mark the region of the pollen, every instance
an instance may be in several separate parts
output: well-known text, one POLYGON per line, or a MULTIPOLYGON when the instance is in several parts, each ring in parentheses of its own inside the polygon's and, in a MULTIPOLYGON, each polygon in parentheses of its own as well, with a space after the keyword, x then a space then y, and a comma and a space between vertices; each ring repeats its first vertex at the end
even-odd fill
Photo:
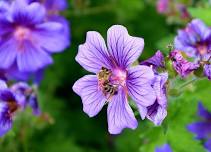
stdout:
POLYGON ((24 40, 28 38, 29 38, 30 32, 30 30, 29 29, 25 27, 20 26, 18 27, 17 27, 14 33, 15 38, 20 41, 24 40))

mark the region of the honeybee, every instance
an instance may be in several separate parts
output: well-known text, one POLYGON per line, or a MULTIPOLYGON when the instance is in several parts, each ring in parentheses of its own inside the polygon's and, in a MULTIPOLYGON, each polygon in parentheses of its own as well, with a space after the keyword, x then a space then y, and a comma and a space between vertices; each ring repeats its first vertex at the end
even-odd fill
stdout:
POLYGON ((109 93, 109 97, 107 98, 111 98, 110 97, 117 94, 118 87, 115 85, 110 84, 108 80, 106 81, 102 84, 102 86, 103 92, 106 97, 109 93))
POLYGON ((102 67, 102 68, 98 74, 97 74, 99 82, 100 81, 104 81, 102 82, 109 80, 109 76, 110 77, 112 73, 111 70, 104 67, 102 67))

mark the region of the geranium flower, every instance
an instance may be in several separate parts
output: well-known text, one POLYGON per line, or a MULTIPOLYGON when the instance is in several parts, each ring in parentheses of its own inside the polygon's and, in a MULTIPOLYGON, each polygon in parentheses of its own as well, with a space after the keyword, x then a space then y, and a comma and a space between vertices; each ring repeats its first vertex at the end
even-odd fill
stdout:
POLYGON ((138 108, 145 106, 149 106, 153 104, 155 100, 155 92, 151 86, 151 82, 154 77, 154 73, 150 67, 138 65, 134 67, 131 67, 132 63, 137 59, 142 52, 144 45, 144 39, 130 36, 126 28, 120 25, 114 25, 108 30, 107 37, 107 49, 105 42, 100 34, 97 32, 92 31, 87 33, 86 42, 79 46, 79 50, 75 60, 87 70, 95 74, 93 75, 87 75, 78 80, 73 86, 73 90, 82 98, 83 108, 84 112, 88 114, 91 117, 97 115, 107 101, 108 103, 107 115, 108 119, 108 129, 111 134, 119 134, 125 128, 135 129, 137 126, 137 121, 130 106, 129 107, 128 96, 129 96, 134 100, 138 108))
POLYGON ((0 15, 0 34, 1 38, 0 45, 0 61, 1 63, 0 68, 7 69, 14 65, 17 65, 18 70, 22 72, 33 72, 43 68, 53 62, 50 54, 63 51, 68 45, 61 34, 63 33, 63 26, 60 22, 55 22, 45 21, 46 15, 46 10, 41 4, 36 2, 28 4, 25 0, 16 0, 10 4, 9 8, 5 15, 0 15))
POLYGON ((201 63, 201 66, 203 66, 205 75, 206 76, 209 77, 209 75, 207 76, 207 71, 209 70, 209 66, 205 66, 211 64, 211 29, 205 25, 202 21, 198 19, 194 19, 191 23, 190 22, 184 30, 179 30, 178 34, 175 39, 174 43, 175 45, 175 49, 182 51, 184 51, 189 57, 193 57, 195 60, 195 62, 201 63))

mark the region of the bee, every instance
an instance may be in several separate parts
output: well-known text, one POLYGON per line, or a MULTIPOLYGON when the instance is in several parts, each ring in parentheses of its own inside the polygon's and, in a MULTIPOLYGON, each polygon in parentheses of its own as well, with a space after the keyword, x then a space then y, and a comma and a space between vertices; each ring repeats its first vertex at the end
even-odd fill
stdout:
POLYGON ((109 98, 112 96, 117 94, 118 87, 115 85, 110 84, 108 80, 104 82, 102 86, 103 92, 106 97, 109 93, 109 98))
POLYGON ((98 74, 97 75, 99 81, 104 81, 102 82, 109 80, 110 77, 112 73, 111 70, 104 67, 102 67, 102 68, 98 74))

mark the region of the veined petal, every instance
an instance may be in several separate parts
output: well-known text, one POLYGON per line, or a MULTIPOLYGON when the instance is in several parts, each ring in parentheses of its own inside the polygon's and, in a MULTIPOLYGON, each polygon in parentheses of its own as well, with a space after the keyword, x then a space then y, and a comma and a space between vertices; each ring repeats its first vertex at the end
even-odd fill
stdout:
POLYGON ((0 137, 1 137, 7 133, 12 127, 12 119, 6 115, 9 113, 7 113, 8 107, 6 103, 4 102, 0 102, 0 137))
POLYGON ((123 89, 119 89, 117 95, 114 95, 109 103, 107 111, 108 123, 108 129, 111 134, 117 134, 121 133, 124 128, 129 128, 133 129, 137 128, 137 126, 138 124, 136 119, 131 108, 128 103, 126 95, 123 89))
POLYGON ((43 68, 44 67, 50 64, 52 64, 53 61, 49 54, 45 52, 39 48, 35 46, 28 41, 26 41, 25 40, 24 45, 21 51, 21 52, 18 53, 17 57, 17 61, 18 69, 23 72, 31 72, 36 71, 43 68))
POLYGON ((33 33, 33 38, 35 43, 39 43, 35 45, 39 45, 47 51, 51 53, 64 51, 64 50, 69 44, 69 40, 67 39, 67 35, 64 34, 64 26, 62 23, 54 22, 45 22, 47 23, 40 24, 36 26, 36 28, 33 33))
POLYGON ((152 87, 151 88, 152 79, 154 78, 154 74, 151 68, 146 66, 142 66, 140 65, 129 69, 128 72, 128 77, 127 82, 128 92, 132 99, 133 99, 139 108, 140 105, 144 106, 148 106, 152 105, 155 101, 156 97, 155 93, 152 87))
POLYGON ((0 91, 6 89, 7 87, 7 85, 5 81, 0 79, 0 91))
POLYGON ((107 33, 107 39, 109 55, 110 55, 115 63, 115 65, 122 68, 126 68, 130 65, 136 60, 137 60, 141 53, 142 53, 144 46, 144 41, 142 38, 134 37, 133 37, 129 35, 127 29, 123 26, 119 25, 115 25, 110 28, 109 29, 107 33))
POLYGON ((204 67, 204 74, 210 81, 211 79, 211 64, 207 65, 209 64, 205 64, 204 67))
POLYGON ((10 67, 15 61, 17 55, 16 48, 16 42, 15 40, 11 38, 11 39, 5 41, 0 43, 0 56, 1 56, 0 61, 1 65, 0 63, 0 68, 6 69, 10 67))
POLYGON ((93 32, 87 32, 86 42, 83 44, 79 46, 79 50, 77 55, 76 57, 76 61, 85 69, 91 72, 97 73, 103 67, 110 68, 111 62, 109 58, 108 59, 108 54, 104 39, 103 39, 101 35, 97 32, 91 31, 93 32))
POLYGON ((161 125, 163 121, 167 115, 167 112, 166 107, 163 107, 159 105, 155 105, 157 106, 155 107, 154 108, 152 104, 151 108, 148 109, 148 113, 147 118, 150 120, 157 126, 161 125))
POLYGON ((73 88, 74 92, 78 94, 82 98, 83 108, 84 112, 88 114, 90 116, 88 117, 93 117, 98 114, 100 110, 101 110, 105 103, 106 99, 103 94, 101 90, 99 89, 98 84, 98 80, 96 75, 86 75, 74 83, 73 88))

